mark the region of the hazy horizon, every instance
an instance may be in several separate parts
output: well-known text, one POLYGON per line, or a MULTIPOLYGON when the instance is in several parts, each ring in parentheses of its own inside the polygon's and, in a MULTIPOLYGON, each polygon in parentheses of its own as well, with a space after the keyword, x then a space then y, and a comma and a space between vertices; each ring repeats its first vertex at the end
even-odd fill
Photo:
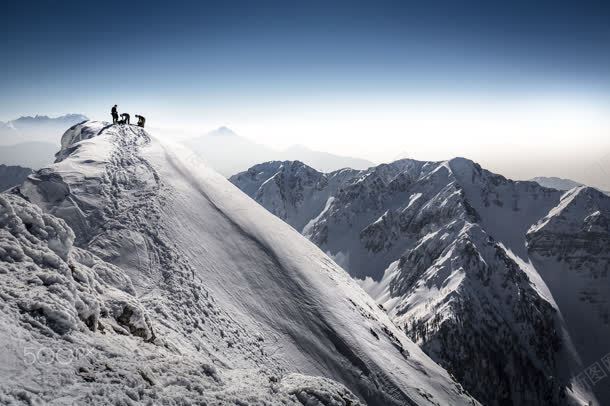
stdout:
MULTIPOLYGON (((499 124, 477 118, 478 132, 464 134, 465 128, 455 128, 453 133, 437 134, 445 142, 440 145, 418 141, 423 137, 411 137, 408 142, 401 140, 401 133, 396 130, 399 126, 391 127, 392 123, 372 123, 376 128, 359 125, 357 133, 363 149, 358 149, 358 145, 344 145, 318 141, 328 137, 341 141, 341 129, 329 126, 335 133, 330 133, 314 129, 301 128, 279 131, 282 142, 274 142, 275 132, 249 127, 211 123, 190 127, 148 127, 149 132, 167 138, 182 141, 204 135, 220 127, 228 127, 237 135, 249 141, 279 152, 294 146, 302 146, 311 150, 348 157, 367 160, 374 164, 386 163, 405 158, 427 161, 442 161, 457 157, 464 157, 479 163, 486 169, 516 180, 529 180, 535 177, 556 177, 569 179, 605 190, 610 190, 610 145, 604 137, 605 133, 601 124, 595 130, 595 120, 587 122, 582 114, 581 128, 592 128, 590 135, 598 136, 597 145, 572 142, 569 130, 579 124, 558 116, 559 121, 563 120, 557 131, 554 123, 549 123, 545 128, 543 120, 531 121, 531 128, 523 127, 527 131, 516 132, 513 138, 510 126, 491 130, 487 127, 499 124), (486 137, 485 129, 499 137, 486 137), (366 141, 371 133, 376 145, 366 141), (317 136, 312 137, 302 136, 308 131, 317 136), (460 143, 450 143, 451 138, 456 139, 460 143)), ((430 139, 434 126, 425 127, 425 122, 421 121, 424 139, 430 139)), ((64 114, 31 113, 55 118, 64 114)), ((97 117, 85 114, 94 120, 108 121, 108 117, 97 117)), ((453 118, 468 120, 466 113, 453 118)), ((290 122, 285 122, 286 128, 290 128, 290 122)), ((61 134, 57 134, 57 144, 61 134)), ((51 141, 47 138, 41 141, 51 141)))
POLYGON ((458 155, 470 158, 495 171, 520 180, 538 176, 559 176, 610 189, 610 55, 608 51, 610 6, 601 2, 540 2, 535 8, 522 1, 495 4, 479 1, 462 3, 444 2, 433 5, 390 1, 379 3, 343 2, 291 5, 280 2, 222 4, 190 1, 172 5, 159 2, 84 4, 68 1, 37 4, 13 3, 7 6, 1 48, 6 57, 1 78, 0 120, 5 121, 22 115, 80 113, 99 120, 109 120, 109 108, 116 103, 121 111, 145 115, 150 127, 204 132, 227 125, 242 136, 280 150, 295 143, 317 150, 384 163, 402 155, 421 160, 444 160, 458 155))

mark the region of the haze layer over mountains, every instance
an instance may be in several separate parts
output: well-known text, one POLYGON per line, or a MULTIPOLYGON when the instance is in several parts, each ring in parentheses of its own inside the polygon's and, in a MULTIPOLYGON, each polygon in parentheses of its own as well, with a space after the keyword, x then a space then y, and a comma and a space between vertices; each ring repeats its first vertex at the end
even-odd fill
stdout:
MULTIPOLYGON (((227 177, 246 170, 255 164, 270 161, 298 160, 322 172, 331 172, 342 168, 363 169, 375 166, 374 162, 364 159, 318 151, 302 145, 293 145, 284 149, 273 148, 261 142, 239 135, 229 128, 224 126, 199 136, 191 130, 164 129, 158 128, 151 122, 149 131, 160 137, 181 141, 191 149, 205 162, 214 169, 227 177)), ((538 155, 525 154, 511 157, 510 163, 504 155, 499 159, 494 159, 503 148, 491 145, 481 145, 477 151, 477 156, 487 147, 489 153, 484 155, 486 162, 502 173, 512 173, 516 167, 521 168, 516 179, 533 179, 545 186, 568 189, 570 185, 587 183, 605 190, 610 189, 610 185, 606 185, 606 175, 610 170, 610 160, 604 158, 595 160, 587 159, 579 148, 575 150, 573 156, 563 159, 553 167, 554 160, 541 157, 545 154, 552 154, 553 146, 549 145, 549 151, 540 150, 538 155), (580 182, 567 179, 539 176, 544 174, 555 175, 560 173, 565 176, 571 174, 580 182), (541 162, 546 162, 544 167, 536 168, 541 162)), ((53 162, 57 146, 57 141, 66 128, 87 119, 83 114, 66 114, 55 118, 44 115, 26 116, 6 122, 0 122, 0 164, 13 165, 37 169, 53 162)), ((417 135, 404 136, 404 143, 407 147, 417 140, 417 135)), ((404 152, 397 155, 401 158, 410 158, 410 153, 404 152)), ((371 143, 376 143, 375 135, 371 134, 371 143)), ((604 146, 600 145, 599 153, 603 153, 604 146)))
POLYGON ((213 168, 227 177, 244 170, 255 164, 271 160, 300 160, 323 171, 329 171, 347 168, 364 169, 374 165, 372 162, 362 159, 341 156, 323 152, 315 151, 303 146, 295 145, 284 150, 276 150, 245 138, 238 135, 227 127, 221 127, 202 136, 192 138, 184 143, 188 146, 213 168))

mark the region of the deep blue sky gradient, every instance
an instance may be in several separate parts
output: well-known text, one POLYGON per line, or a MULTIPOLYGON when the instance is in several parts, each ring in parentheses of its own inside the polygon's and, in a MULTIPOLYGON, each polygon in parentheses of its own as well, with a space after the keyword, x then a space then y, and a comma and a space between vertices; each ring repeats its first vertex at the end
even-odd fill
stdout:
POLYGON ((109 104, 116 102, 138 103, 156 111, 179 111, 181 107, 200 105, 203 112, 213 102, 221 105, 301 101, 327 97, 346 100, 372 94, 398 98, 417 93, 483 94, 500 97, 516 93, 575 93, 610 98, 610 1, 433 1, 307 2, 232 1, 218 2, 196 1, 49 1, 4 2, 0 27, 0 93, 0 121, 24 114, 74 112, 105 113, 109 104))

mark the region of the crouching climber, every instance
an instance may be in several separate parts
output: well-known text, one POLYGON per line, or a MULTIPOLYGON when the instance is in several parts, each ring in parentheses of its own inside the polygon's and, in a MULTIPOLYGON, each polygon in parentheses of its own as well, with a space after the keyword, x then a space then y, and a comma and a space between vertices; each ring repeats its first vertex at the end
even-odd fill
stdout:
POLYGON ((139 115, 135 115, 136 119, 137 117, 138 119, 137 125, 140 127, 144 128, 145 122, 145 118, 143 116, 139 115))
POLYGON ((123 124, 130 124, 130 115, 127 113, 122 113, 121 116, 121 121, 118 123, 123 124))

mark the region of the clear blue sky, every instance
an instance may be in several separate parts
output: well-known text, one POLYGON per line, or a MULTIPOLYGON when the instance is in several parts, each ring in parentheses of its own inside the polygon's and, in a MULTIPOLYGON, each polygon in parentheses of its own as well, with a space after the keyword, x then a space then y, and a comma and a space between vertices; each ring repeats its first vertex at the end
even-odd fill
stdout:
POLYGON ((322 1, 230 1, 139 1, 135 2, 48 0, 4 2, 2 9, 0 51, 2 55, 0 119, 8 119, 22 114, 64 112, 105 113, 111 103, 141 103, 144 108, 175 113, 185 106, 201 105, 202 114, 212 106, 258 103, 290 103, 319 98, 352 99, 362 94, 400 97, 411 92, 483 93, 501 96, 507 92, 560 92, 566 90, 607 96, 610 90, 610 3, 606 1, 399 1, 342 2, 322 1))
MULTIPOLYGON (((109 108, 117 102, 119 110, 146 115, 149 126, 198 128, 202 132, 224 124, 244 135, 277 147, 297 143, 328 151, 357 155, 380 161, 402 154, 423 159, 440 159, 462 154, 491 165, 498 161, 491 152, 508 151, 489 144, 512 143, 511 150, 528 157, 535 150, 549 150, 558 168, 565 168, 563 155, 580 151, 578 161, 610 159, 610 4, 607 0, 471 1, 271 1, 94 1, 50 0, 3 2, 0 27, 0 121, 33 114, 83 113, 95 119, 109 119, 109 108)), ((503 154, 508 163, 499 170, 510 175, 511 155, 503 154)))

